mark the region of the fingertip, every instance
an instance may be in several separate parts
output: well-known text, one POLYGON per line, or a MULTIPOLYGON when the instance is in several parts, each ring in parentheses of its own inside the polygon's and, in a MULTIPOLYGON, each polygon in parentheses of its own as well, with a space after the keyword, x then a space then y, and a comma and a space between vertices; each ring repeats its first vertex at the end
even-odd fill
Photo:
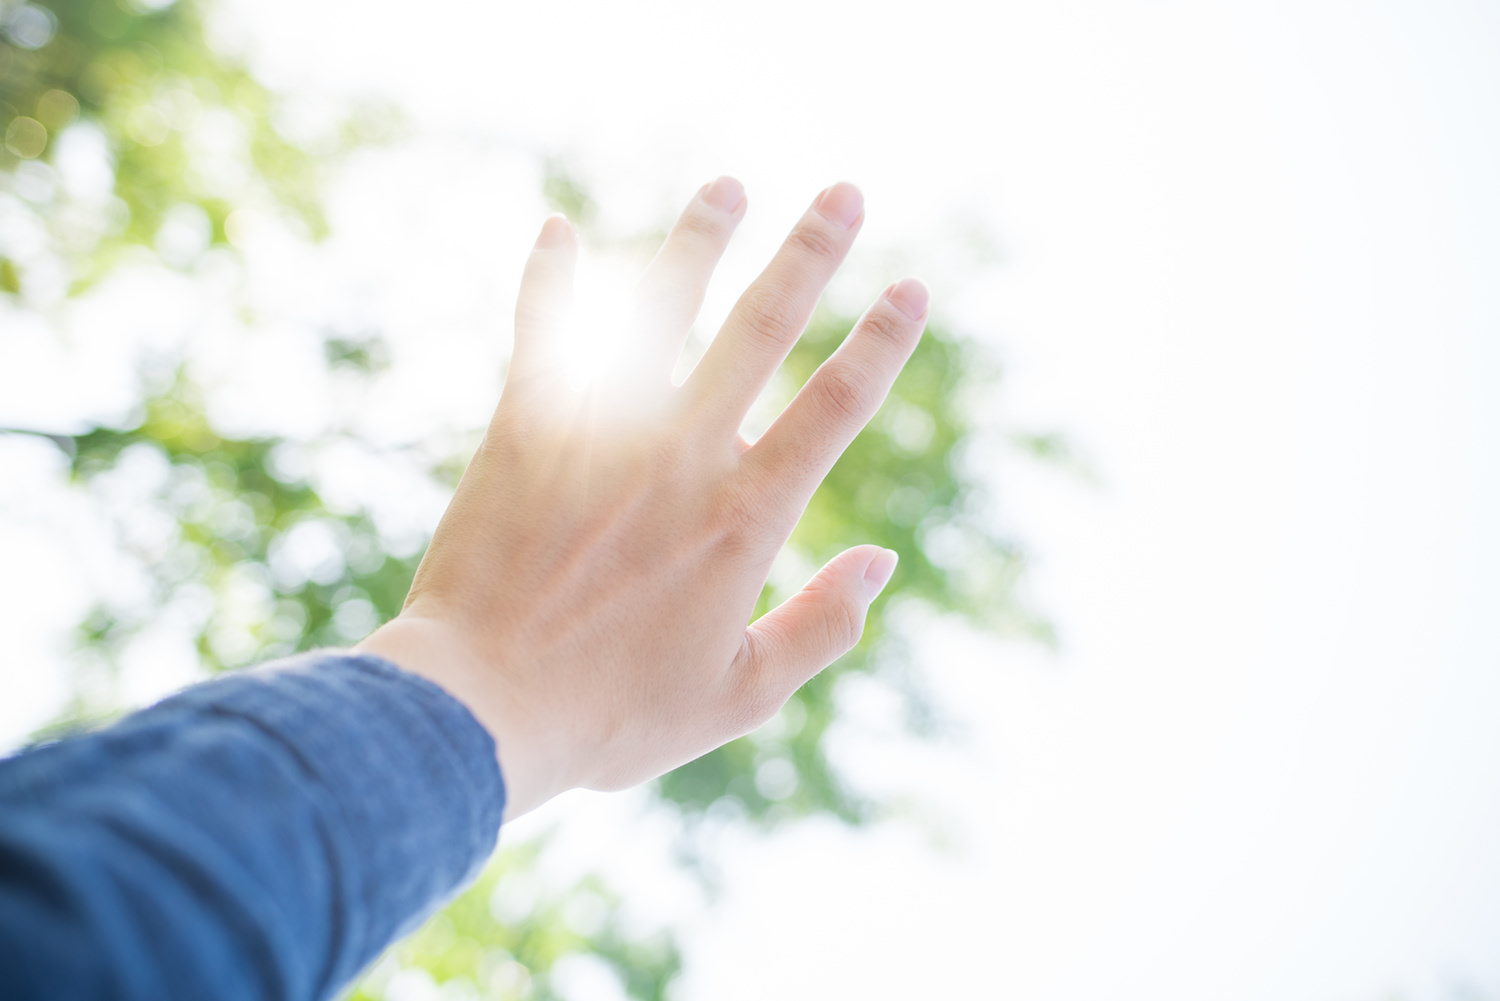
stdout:
POLYGON ((566 216, 560 213, 555 213, 547 218, 544 223, 535 245, 535 249, 541 250, 558 249, 571 245, 574 239, 574 230, 566 216))
POLYGON ((862 193, 853 183, 842 181, 831 186, 820 193, 815 203, 816 211, 826 219, 845 229, 852 229, 863 217, 864 202, 862 193))
POLYGON ((925 319, 930 305, 930 293, 925 283, 918 278, 908 277, 896 282, 885 291, 885 298, 900 311, 911 320, 918 321, 925 319))
POLYGON ((735 214, 745 202, 745 192, 742 183, 730 176, 724 174, 703 188, 700 196, 706 204, 728 214, 735 214))

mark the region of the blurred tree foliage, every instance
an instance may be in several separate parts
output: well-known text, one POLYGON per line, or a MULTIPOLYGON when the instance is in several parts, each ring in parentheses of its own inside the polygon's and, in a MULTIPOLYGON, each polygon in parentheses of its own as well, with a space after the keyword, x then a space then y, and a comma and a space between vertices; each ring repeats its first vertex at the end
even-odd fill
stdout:
POLYGON ((334 129, 299 129, 296 143, 283 134, 293 125, 288 104, 262 86, 241 62, 222 56, 206 43, 205 5, 195 0, 0 0, 0 217, 6 224, 0 250, 0 291, 36 302, 79 291, 105 274, 127 248, 153 245, 168 264, 178 263, 204 247, 233 244, 236 210, 277 210, 315 238, 326 232, 318 178, 332 157, 354 145, 382 137, 392 129, 391 111, 374 103, 354 109, 334 129))
MULTIPOLYGON (((148 249, 169 268, 210 247, 235 248, 234 213, 244 208, 280 211, 314 239, 325 231, 318 182, 332 155, 382 135, 357 113, 328 133, 292 138, 277 125, 281 100, 208 42, 202 0, 0 0, 0 294, 15 309, 46 310, 66 296, 82 296, 126 254, 148 249)), ((330 500, 317 475, 322 458, 336 449, 399 465, 413 478, 449 489, 463 466, 453 442, 420 442, 394 455, 341 430, 316 440, 238 436, 215 426, 187 364, 143 368, 139 405, 130 421, 73 432, 37 428, 67 453, 70 480, 109 510, 130 582, 99 598, 79 630, 80 658, 115 673, 142 631, 169 616, 191 634, 206 671, 221 671, 307 648, 351 643, 398 611, 421 551, 395 541, 370 503, 330 500), (109 503, 113 480, 125 474, 147 487, 148 503, 122 511, 109 503)), ((966 401, 994 386, 995 369, 952 332, 935 325, 924 339, 881 413, 834 468, 790 542, 791 563, 813 568, 842 547, 872 541, 902 554, 889 601, 877 604, 860 647, 798 692, 775 724, 662 777, 653 793, 689 830, 709 815, 757 826, 820 813, 860 824, 874 809, 850 789, 826 755, 824 736, 838 718, 840 680, 856 674, 879 678, 900 694, 916 731, 931 727, 930 709, 906 663, 896 609, 911 604, 958 615, 983 628, 1045 634, 1016 598, 1024 561, 1017 546, 992 529, 980 482, 963 458, 976 433, 966 401)), ((536 895, 519 914, 504 901, 507 880, 535 865, 537 845, 504 845, 482 880, 380 962, 352 996, 376 1000, 399 976, 452 985, 453 996, 545 999, 560 996, 555 973, 581 957, 605 965, 633 998, 661 999, 681 961, 669 929, 635 929, 620 917, 619 901, 599 875, 536 895)), ((848 330, 852 318, 820 312, 784 367, 786 392, 801 384, 848 330)), ((369 380, 385 363, 380 338, 326 338, 326 364, 369 380)), ((118 711, 95 687, 81 685, 68 712, 38 737, 65 732, 118 711)), ((582 185, 554 168, 543 195, 578 214, 590 202, 582 185)), ((761 609, 787 596, 802 578, 772 576, 761 609)), ((1039 438, 1028 447, 1045 457, 1057 442, 1039 438)), ((681 858, 695 858, 690 836, 681 858)))

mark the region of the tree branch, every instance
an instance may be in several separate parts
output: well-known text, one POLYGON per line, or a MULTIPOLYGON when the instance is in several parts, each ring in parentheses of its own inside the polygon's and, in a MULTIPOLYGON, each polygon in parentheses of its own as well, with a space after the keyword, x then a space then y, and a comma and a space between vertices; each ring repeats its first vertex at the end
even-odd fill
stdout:
POLYGON ((0 427, 0 435, 23 435, 43 438, 49 441, 71 459, 76 455, 76 436, 25 428, 5 427, 0 427))

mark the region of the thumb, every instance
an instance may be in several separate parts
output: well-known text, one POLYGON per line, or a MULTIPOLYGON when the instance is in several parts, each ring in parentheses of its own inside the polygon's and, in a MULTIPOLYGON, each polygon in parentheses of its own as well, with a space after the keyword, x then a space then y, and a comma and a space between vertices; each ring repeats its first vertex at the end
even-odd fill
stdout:
POLYGON ((747 627, 747 647, 751 655, 751 671, 783 699, 857 643, 861 637, 868 608, 887 584, 897 565, 898 553, 869 544, 847 550, 830 561, 799 592, 747 627))

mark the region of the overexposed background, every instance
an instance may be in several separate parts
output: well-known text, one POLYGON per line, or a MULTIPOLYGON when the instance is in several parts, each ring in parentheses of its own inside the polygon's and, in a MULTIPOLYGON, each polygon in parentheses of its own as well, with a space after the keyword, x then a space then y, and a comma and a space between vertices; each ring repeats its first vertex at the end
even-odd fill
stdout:
MULTIPOLYGON (((280 310, 259 377, 273 385, 304 316, 357 288, 362 308, 393 334, 411 410, 387 418, 478 425, 489 408, 519 266, 540 221, 535 154, 564 153, 587 176, 609 229, 655 225, 719 172, 745 181, 751 205, 707 310, 721 315, 819 188, 845 177, 865 190, 868 223, 832 296, 859 303, 905 272, 930 280, 937 318, 989 341, 1009 366, 993 416, 1014 426, 1065 430, 1096 471, 1097 483, 994 458, 1005 513, 1038 556, 1031 590, 1061 631, 1056 654, 931 624, 922 665, 963 727, 963 740, 931 749, 840 736, 839 754, 866 784, 911 800, 910 819, 858 833, 812 824, 725 847, 726 897, 692 922, 682 999, 968 996, 1075 1001, 1105 997, 1263 1001, 1500 997, 1500 392, 1500 5, 1457 0, 976 3, 705 2, 489 4, 235 0, 221 34, 247 49, 269 83, 310 97, 386 93, 409 110, 411 137, 350 164, 332 193, 334 238, 313 251, 248 240, 253 275, 280 310)), ((74 569, 40 538, 0 533, 6 560, 35 569, 6 593, 3 735, 12 741, 54 707, 60 654, 47 629, 71 622, 74 569)), ((0 374, 0 399, 35 425, 129 385, 106 351, 82 371, 38 349, 32 365, 0 374)), ((616 855, 637 896, 658 891, 627 863, 645 831, 599 829, 621 801, 573 794, 535 820, 578 832, 560 849, 616 855)), ((189 336, 199 289, 165 286, 153 299, 151 323, 112 315, 112 337, 189 336)), ((6 491, 31 482, 18 464, 6 491)), ((283 386, 278 407, 304 406, 283 386)))

